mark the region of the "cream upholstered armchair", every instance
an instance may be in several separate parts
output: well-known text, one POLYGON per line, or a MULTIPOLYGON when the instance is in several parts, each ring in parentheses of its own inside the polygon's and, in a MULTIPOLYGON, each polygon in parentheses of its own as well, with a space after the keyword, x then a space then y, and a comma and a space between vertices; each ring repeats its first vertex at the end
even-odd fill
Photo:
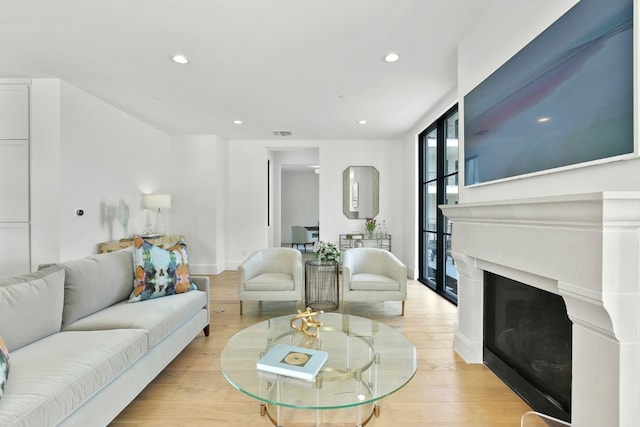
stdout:
POLYGON ((245 260, 238 268, 238 294, 240 302, 240 314, 243 314, 243 301, 303 301, 302 264, 301 254, 298 250, 290 248, 269 248, 256 251, 245 260))
POLYGON ((343 253, 342 296, 343 302, 355 301, 360 302, 402 301, 402 315, 404 315, 405 303, 407 296, 407 268, 390 252, 383 249, 367 247, 349 249, 343 253))

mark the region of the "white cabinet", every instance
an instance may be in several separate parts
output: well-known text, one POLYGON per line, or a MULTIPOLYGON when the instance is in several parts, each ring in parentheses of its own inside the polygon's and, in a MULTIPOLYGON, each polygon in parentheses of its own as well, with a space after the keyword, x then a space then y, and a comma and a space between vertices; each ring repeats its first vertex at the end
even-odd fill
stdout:
POLYGON ((30 133, 29 106, 29 84, 4 84, 0 83, 0 243, 0 277, 28 273, 30 269, 30 261, 29 166, 29 137, 30 133))
POLYGON ((29 223, 0 223, 0 242, 4 242, 0 247, 0 278, 10 276, 24 274, 30 272, 29 223))
POLYGON ((0 140, 0 222, 29 222, 29 140, 0 140))
POLYGON ((24 84, 17 85, 7 84, 0 84, 0 139, 24 140, 29 139, 29 86, 24 84))

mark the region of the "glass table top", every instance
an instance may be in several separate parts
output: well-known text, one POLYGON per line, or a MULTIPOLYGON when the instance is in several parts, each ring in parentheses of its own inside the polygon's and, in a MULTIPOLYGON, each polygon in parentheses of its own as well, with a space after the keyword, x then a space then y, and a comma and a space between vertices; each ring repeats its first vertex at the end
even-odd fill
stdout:
POLYGON ((398 390, 411 380, 417 369, 416 350, 411 341, 395 329, 373 320, 356 316, 337 313, 325 313, 316 317, 322 324, 317 337, 309 337, 291 328, 289 322, 294 314, 263 321, 241 330, 226 343, 221 355, 221 366, 223 375, 234 387, 252 397, 266 403, 301 409, 336 409, 373 403, 398 390), (279 343, 326 351, 329 356, 327 362, 314 380, 305 380, 265 373, 256 369, 256 363, 270 348, 279 343))

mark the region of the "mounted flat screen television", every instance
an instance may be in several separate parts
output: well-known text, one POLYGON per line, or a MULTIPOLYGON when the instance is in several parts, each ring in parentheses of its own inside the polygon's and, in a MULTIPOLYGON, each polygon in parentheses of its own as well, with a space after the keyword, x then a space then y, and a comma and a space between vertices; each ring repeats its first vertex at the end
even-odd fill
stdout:
POLYGON ((628 154, 634 152, 633 106, 633 0, 582 0, 535 39, 464 97, 464 129, 465 185, 471 185, 628 154))

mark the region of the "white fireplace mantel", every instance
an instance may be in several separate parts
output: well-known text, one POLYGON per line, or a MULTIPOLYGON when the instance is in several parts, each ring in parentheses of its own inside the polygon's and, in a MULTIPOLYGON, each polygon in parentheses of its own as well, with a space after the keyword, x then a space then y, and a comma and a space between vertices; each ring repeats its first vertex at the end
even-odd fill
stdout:
POLYGON ((488 271, 561 295, 573 323, 572 426, 640 426, 640 230, 640 192, 604 192, 441 206, 443 212, 453 223, 452 253, 458 269, 458 318, 455 337, 455 350, 469 363, 482 363, 483 321, 483 272, 488 271))

